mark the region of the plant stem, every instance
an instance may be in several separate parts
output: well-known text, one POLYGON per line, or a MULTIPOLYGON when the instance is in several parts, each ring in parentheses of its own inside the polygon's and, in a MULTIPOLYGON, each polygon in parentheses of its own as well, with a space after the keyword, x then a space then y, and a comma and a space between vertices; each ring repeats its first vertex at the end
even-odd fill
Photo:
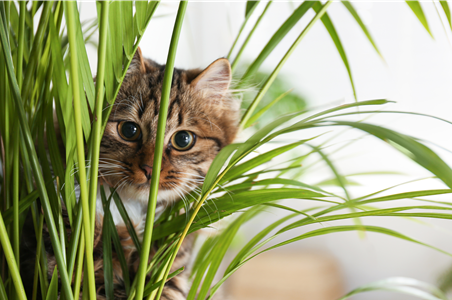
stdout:
MULTIPOLYGON (((155 282, 158 282, 162 280, 165 275, 165 271, 168 269, 170 269, 170 265, 169 265, 171 260, 166 260, 162 269, 159 271, 157 279, 156 278, 155 282)), ((152 291, 150 295, 148 296, 147 300, 154 300, 158 292, 158 297, 159 299, 161 294, 160 289, 160 288, 152 291)), ((165 281, 162 281, 164 287, 164 284, 166 280, 166 278, 165 277, 165 281)))
POLYGON ((259 17, 254 26, 243 43, 233 62, 231 66, 231 72, 234 73, 234 71, 236 68, 238 64, 238 62, 243 52, 255 30, 256 30, 263 17, 267 11, 270 6, 272 2, 273 1, 269 1, 264 9, 264 10, 259 17))
POLYGON ((80 186, 81 195, 80 196, 80 200, 82 204, 83 222, 83 228, 85 237, 86 265, 86 269, 88 281, 89 294, 91 299, 96 299, 96 293, 93 262, 93 249, 91 233, 90 213, 89 209, 85 162, 84 139, 83 135, 81 115, 81 101, 86 101, 81 99, 77 57, 77 46, 75 18, 76 2, 72 1, 69 1, 65 3, 66 5, 66 14, 70 53, 70 71, 72 83, 72 88, 74 103, 74 114, 76 134, 77 153, 79 170, 80 186))
POLYGON ((332 2, 332 0, 330 0, 322 6, 322 7, 315 16, 310 22, 304 29, 289 49, 273 71, 251 104, 248 108, 241 120, 239 130, 243 130, 249 119, 260 102, 265 94, 268 90, 273 82, 276 78, 285 63, 294 51, 298 45, 307 33, 318 20, 323 16, 326 11, 328 7, 332 2))
MULTIPOLYGON (((14 213, 13 234, 14 240, 13 242, 14 250, 18 266, 20 266, 20 249, 19 206, 19 173, 20 169, 19 162, 19 157, 20 153, 19 146, 20 135, 19 128, 19 122, 16 117, 14 121, 13 138, 13 185, 12 183, 13 191, 13 207, 14 213)), ((21 88, 22 84, 23 56, 25 35, 24 33, 25 29, 26 1, 20 1, 19 4, 20 8, 18 44, 16 68, 16 73, 19 89, 21 88)))
POLYGON ((23 69, 23 57, 25 38, 25 19, 27 11, 26 6, 26 2, 24 1, 19 1, 20 10, 19 25, 19 32, 18 37, 19 39, 18 44, 17 61, 16 65, 17 67, 16 71, 19 88, 21 88, 23 79, 22 77, 23 69))
MULTIPOLYGON (((135 299, 139 300, 143 299, 143 295, 148 261, 152 237, 157 199, 163 150, 166 124, 168 108, 172 82, 174 65, 180 33, 182 28, 182 25, 188 2, 186 1, 181 1, 179 7, 174 27, 169 50, 167 60, 163 82, 159 113, 157 132, 155 146, 153 168, 149 197, 149 201, 147 214, 139 268, 137 274, 137 291, 135 299)), ((160 292, 157 298, 159 298, 160 292)))
POLYGON ((13 282, 16 289, 16 296, 21 300, 26 300, 25 292, 20 275, 18 266, 15 259, 14 253, 11 246, 3 219, 0 213, 0 240, 6 260, 8 263, 11 278, 13 282))
POLYGON ((12 185, 13 191, 12 195, 13 203, 13 246, 17 264, 20 268, 20 227, 19 220, 20 222, 19 209, 19 186, 20 188, 19 177, 20 168, 19 161, 19 141, 20 137, 19 132, 19 123, 16 117, 13 121, 14 126, 13 131, 13 162, 12 166, 13 170, 13 176, 12 185))
POLYGON ((79 251, 79 255, 77 261, 77 265, 75 277, 74 290, 74 299, 79 299, 80 293, 81 279, 83 267, 84 253, 83 248, 84 250, 85 244, 85 240, 84 235, 81 235, 80 238, 79 251))
POLYGON ((94 236, 96 203, 98 184, 98 172, 99 158, 100 144, 102 136, 102 114, 104 95, 104 83, 105 75, 106 55, 107 45, 108 29, 109 1, 101 1, 101 10, 99 36, 98 61, 96 84, 96 95, 95 114, 93 128, 91 135, 93 140, 92 139, 90 178, 90 189, 89 198, 91 202, 91 231, 94 236))

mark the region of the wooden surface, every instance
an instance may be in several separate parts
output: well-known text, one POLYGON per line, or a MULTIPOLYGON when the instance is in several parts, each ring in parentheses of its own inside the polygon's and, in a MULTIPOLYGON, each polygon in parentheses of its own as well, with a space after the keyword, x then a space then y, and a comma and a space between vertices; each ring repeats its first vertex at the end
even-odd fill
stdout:
POLYGON ((336 261, 329 255, 323 253, 309 252, 272 252, 270 251, 259 256, 248 262, 231 277, 227 288, 228 300, 278 300, 282 299, 287 300, 334 300, 340 298, 344 293, 342 278, 336 261))

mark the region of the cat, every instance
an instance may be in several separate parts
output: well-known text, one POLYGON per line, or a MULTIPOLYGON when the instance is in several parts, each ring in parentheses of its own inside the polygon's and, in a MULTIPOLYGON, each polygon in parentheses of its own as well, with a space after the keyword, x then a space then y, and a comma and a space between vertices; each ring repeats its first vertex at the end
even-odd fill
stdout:
MULTIPOLYGON (((182 196, 201 185, 211 163, 219 151, 234 140, 238 129, 239 103, 231 97, 230 89, 231 79, 231 68, 227 59, 221 57, 203 70, 195 69, 188 70, 174 69, 168 112, 157 203, 159 209, 180 200, 182 196)), ((131 62, 112 109, 100 146, 99 180, 108 192, 108 187, 115 188, 128 212, 139 238, 143 235, 153 164, 155 140, 165 66, 143 57, 139 47, 131 62)), ((136 274, 139 262, 139 255, 113 200, 110 208, 128 265, 131 282, 136 274)), ((104 275, 103 271, 102 228, 103 208, 98 195, 96 226, 94 240, 94 259, 97 299, 105 299, 104 275)), ((188 272, 184 271, 166 283, 161 299, 176 300, 186 299, 188 288, 188 272)), ((114 299, 127 299, 119 261, 113 248, 114 299)), ((32 273, 36 248, 36 241, 33 237, 24 241, 22 270, 28 270, 28 276, 32 279, 32 273)), ((194 235, 189 235, 183 243, 174 263, 171 272, 189 263, 194 235)), ((43 237, 47 255, 49 281, 56 263, 47 228, 44 227, 43 237)), ((70 230, 66 212, 64 211, 66 225, 70 237, 70 230)), ((27 292, 31 295, 31 287, 27 286, 27 292)), ((156 251, 155 245, 150 255, 156 251)), ((23 280, 29 284, 33 280, 23 280)))

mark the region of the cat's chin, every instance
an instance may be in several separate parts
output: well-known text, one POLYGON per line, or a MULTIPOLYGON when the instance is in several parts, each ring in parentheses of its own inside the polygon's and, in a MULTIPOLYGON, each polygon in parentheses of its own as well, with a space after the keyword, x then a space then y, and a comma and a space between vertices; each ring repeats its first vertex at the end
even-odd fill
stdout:
MULTIPOLYGON (((119 189, 118 193, 120 197, 123 202, 138 202, 143 205, 146 205, 149 201, 149 187, 143 188, 142 184, 138 186, 130 185, 125 188, 119 189)), ((164 203, 172 203, 176 201, 180 198, 179 194, 174 190, 159 189, 157 200, 157 204, 164 203)))

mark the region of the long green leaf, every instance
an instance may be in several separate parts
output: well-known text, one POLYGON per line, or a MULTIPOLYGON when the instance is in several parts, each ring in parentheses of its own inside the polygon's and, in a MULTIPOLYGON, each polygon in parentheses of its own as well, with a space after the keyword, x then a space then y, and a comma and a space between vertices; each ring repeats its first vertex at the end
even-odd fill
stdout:
POLYGON ((306 1, 301 4, 275 33, 254 61, 248 68, 242 77, 242 82, 246 82, 246 80, 252 76, 259 68, 268 56, 280 42, 295 25, 302 17, 312 6, 315 3, 312 1, 306 1))
POLYGON ((102 112, 104 105, 104 87, 107 52, 107 44, 109 9, 109 1, 105 1, 101 3, 100 32, 100 37, 98 53, 98 61, 96 81, 95 115, 91 138, 91 151, 90 156, 91 162, 90 171, 89 198, 91 203, 92 203, 90 208, 91 212, 90 218, 91 220, 91 231, 94 236, 95 220, 96 202, 98 186, 98 174, 100 146, 102 135, 102 112))
POLYGON ((217 155, 213 161, 206 175, 202 189, 202 193, 205 194, 210 187, 211 187, 220 171, 226 161, 230 156, 239 146, 239 144, 232 144, 223 148, 217 155))
MULTIPOLYGON (((195 231, 223 218, 239 211, 243 209, 267 202, 285 199, 307 199, 329 203, 335 203, 337 202, 322 199, 318 199, 315 197, 324 197, 325 195, 313 191, 297 188, 274 188, 276 189, 259 190, 255 190, 235 193, 232 200, 230 195, 227 194, 211 201, 216 205, 205 205, 203 210, 198 213, 194 222, 190 229, 190 232, 195 231)), ((182 215, 177 217, 173 220, 165 223, 155 229, 153 239, 158 239, 178 231, 181 227, 185 226, 186 221, 185 216, 182 215)))
POLYGON ((114 201, 126 227, 139 254, 141 251, 141 245, 137 236, 134 225, 131 220, 123 203, 119 196, 114 189, 110 188, 110 192, 113 196, 114 201))
POLYGON ((332 124, 339 125, 343 125, 350 126, 365 131, 382 140, 391 142, 395 145, 397 145, 397 149, 420 165, 440 178, 447 186, 452 187, 452 169, 434 152, 429 148, 416 140, 415 139, 386 128, 370 124, 359 122, 335 121, 332 124))
POLYGON ((246 25, 250 17, 255 9, 259 3, 259 1, 247 1, 245 13, 245 19, 242 24, 236 37, 236 38, 233 43, 227 56, 228 59, 230 59, 233 51, 240 37, 242 32, 246 25))
POLYGON ((282 94, 273 100, 268 104, 253 115, 250 118, 245 126, 246 127, 248 127, 255 123, 260 117, 274 105, 284 98, 284 97, 290 93, 293 89, 290 89, 290 90, 282 94))
MULTIPOLYGON (((160 286, 162 286, 161 285, 163 281, 161 280, 151 285, 145 287, 144 294, 145 297, 149 295, 149 294, 160 286)), ((167 280, 168 280, 178 275, 184 271, 185 269, 186 268, 182 267, 169 274, 167 280)))
POLYGON ((447 298, 442 291, 433 285, 422 282, 415 279, 410 278, 398 277, 389 278, 368 284, 357 288, 343 296, 338 300, 344 300, 349 298, 354 295, 365 292, 386 290, 410 295, 423 299, 428 300, 447 300, 447 298))
POLYGON ((407 236, 386 228, 376 226, 360 225, 359 226, 353 225, 347 225, 343 226, 333 226, 325 228, 314 230, 283 242, 279 243, 264 250, 259 253, 266 252, 279 247, 298 241, 308 238, 328 234, 342 232, 361 230, 372 232, 381 233, 390 236, 398 238, 404 240, 431 248, 445 254, 452 255, 452 254, 437 248, 424 243, 418 241, 407 236))
POLYGON ((369 31, 359 15, 350 1, 341 1, 341 2, 347 9, 354 18, 360 27, 363 32, 366 36, 380 57, 383 59, 383 57, 372 37, 369 31))
POLYGON ((51 281, 47 295, 46 300, 49 300, 58 299, 58 274, 57 267, 55 267, 53 273, 51 281))
POLYGON ((443 1, 439 1, 448 20, 449 24, 449 26, 451 29, 452 31, 452 25, 451 14, 449 6, 447 1, 441 0, 443 1))
MULTIPOLYGON (((38 197, 38 191, 34 190, 31 194, 28 195, 19 202, 20 205, 19 210, 19 214, 21 214, 27 210, 30 206, 38 197)), ((7 224, 13 220, 14 213, 13 212, 13 208, 9 208, 9 209, 2 213, 4 220, 5 224, 7 224)))
POLYGON ((408 0, 406 2, 411 9, 414 13, 423 26, 425 28, 432 38, 433 38, 433 36, 429 27, 429 25, 426 18, 420 3, 419 2, 419 1, 408 0))
MULTIPOLYGON (((271 4, 272 2, 273 1, 269 1, 263 11, 254 25, 252 29, 247 36, 245 40, 239 50, 231 66, 231 70, 233 74, 237 66, 241 56, 253 34, 257 28, 271 4)), ((234 47, 233 45, 229 54, 227 57, 230 59, 230 55, 234 47)), ((243 28, 246 22, 248 20, 246 19, 243 26, 243 28)), ((248 1, 248 3, 253 2, 255 1, 248 1)), ((236 37, 238 38, 240 34, 236 37)))
MULTIPOLYGON (((322 6, 314 17, 303 30, 291 46, 268 78, 243 116, 241 120, 239 128, 243 129, 251 116, 277 76, 285 63, 299 44, 316 22, 319 19, 325 14, 328 7, 332 2, 328 1, 322 6)), ((257 69, 266 57, 273 49, 276 45, 272 44, 276 41, 271 41, 268 43, 272 46, 264 53, 265 48, 254 62, 248 69, 242 78, 242 82, 246 80, 247 76, 251 76, 257 69)), ((313 5, 311 1, 306 1, 299 6, 308 9, 313 5)), ((301 17, 307 11, 301 10, 302 11, 301 17)), ((290 20, 293 15, 285 22, 290 20)), ((274 36, 278 34, 279 30, 274 36)), ((296 22, 291 25, 295 25, 296 22)), ((291 28, 290 26, 287 31, 291 28)))
POLYGON ((247 253, 260 241, 272 231, 278 227, 282 224, 295 217, 298 216, 298 213, 294 213, 280 219, 274 222, 265 228, 256 235, 239 251, 235 257, 231 262, 228 267, 225 271, 225 275, 234 269, 244 258, 246 253, 247 253))
POLYGON ((252 13, 259 2, 260 1, 247 1, 246 6, 245 13, 245 17, 248 17, 251 13, 252 15, 252 13))
MULTIPOLYGON (((254 217, 259 213, 262 208, 258 206, 256 206, 241 215, 230 225, 224 231, 219 237, 219 242, 211 252, 211 261, 205 261, 209 263, 209 267, 207 272, 204 277, 201 273, 201 277, 203 277, 203 282, 198 295, 198 299, 205 299, 210 289, 211 283, 212 283, 220 265, 233 239, 244 222, 248 221, 254 217)), ((192 286, 192 290, 196 290, 198 289, 192 286)), ((209 296, 213 296, 212 292, 209 296)), ((191 299, 187 297, 187 300, 191 299)))
MULTIPOLYGON (((378 202, 403 199, 408 199, 416 197, 430 196, 435 195, 440 195, 452 193, 452 190, 448 189, 440 189, 438 190, 427 190, 408 192, 391 195, 380 197, 375 198, 367 199, 370 196, 364 196, 353 200, 355 201, 360 200, 358 203, 362 204, 378 202), (362 200, 360 199, 365 199, 366 200, 362 200)), ((375 194, 370 194, 373 195, 375 194)))
POLYGON ((111 221, 112 217, 110 211, 111 196, 109 201, 106 198, 105 191, 103 187, 101 187, 101 197, 104 213, 102 232, 103 258, 103 265, 105 289, 106 296, 107 300, 113 300, 114 298, 113 268, 111 236, 112 236, 111 230, 112 228, 108 225, 113 222, 111 221))
POLYGON ((305 143, 310 140, 302 140, 297 142, 287 145, 271 150, 245 162, 234 167, 229 170, 224 176, 222 181, 227 181, 233 179, 242 174, 271 160, 272 159, 305 143))
MULTIPOLYGON (((332 21, 327 13, 322 16, 321 20, 331 37, 337 49, 346 68, 354 95, 355 101, 357 101, 357 96, 355 86, 347 56, 343 47, 341 41, 332 21)), ((316 13, 319 13, 322 8, 322 4, 320 2, 316 2, 312 7, 316 13)))

